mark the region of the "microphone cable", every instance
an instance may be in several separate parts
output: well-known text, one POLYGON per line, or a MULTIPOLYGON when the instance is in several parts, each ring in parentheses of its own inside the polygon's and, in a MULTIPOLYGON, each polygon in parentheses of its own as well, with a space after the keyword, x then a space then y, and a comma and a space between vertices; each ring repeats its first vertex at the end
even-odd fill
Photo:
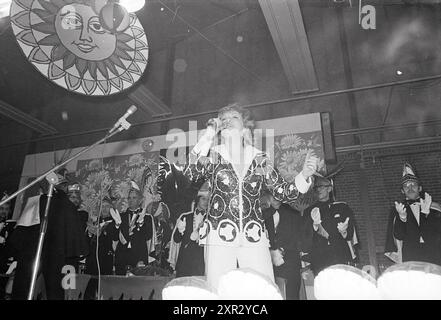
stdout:
MULTIPOLYGON (((101 268, 99 258, 99 241, 100 237, 101 225, 100 218, 101 220, 102 207, 104 195, 104 183, 105 179, 103 178, 100 185, 99 198, 99 207, 97 220, 98 224, 97 227, 95 256, 97 268, 97 277, 98 281, 97 286, 97 300, 101 300, 101 268)), ((101 156, 101 172, 104 172, 104 154, 106 142, 106 138, 103 142, 103 144, 101 156)))

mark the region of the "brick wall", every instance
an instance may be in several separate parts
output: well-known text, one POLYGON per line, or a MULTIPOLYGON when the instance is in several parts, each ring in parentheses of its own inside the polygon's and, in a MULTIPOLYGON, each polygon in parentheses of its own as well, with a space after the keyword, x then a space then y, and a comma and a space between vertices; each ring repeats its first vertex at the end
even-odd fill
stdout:
POLYGON ((346 201, 354 211, 357 222, 361 246, 360 254, 360 262, 364 265, 369 263, 367 229, 367 216, 363 209, 360 192, 360 184, 359 180, 360 170, 365 170, 366 174, 369 205, 367 214, 370 214, 377 255, 377 262, 386 266, 392 264, 384 255, 384 249, 388 216, 394 201, 403 199, 400 189, 401 184, 402 168, 405 161, 409 161, 413 166, 426 192, 432 195, 433 201, 441 202, 441 144, 430 144, 364 151, 362 152, 338 153, 338 161, 345 160, 344 169, 337 176, 335 180, 336 192, 336 198, 340 201, 346 201))

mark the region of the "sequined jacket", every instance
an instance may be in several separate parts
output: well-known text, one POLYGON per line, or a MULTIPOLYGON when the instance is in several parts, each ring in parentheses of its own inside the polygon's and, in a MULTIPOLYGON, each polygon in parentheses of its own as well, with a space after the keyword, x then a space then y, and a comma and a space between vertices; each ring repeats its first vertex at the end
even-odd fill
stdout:
POLYGON ((270 246, 265 229, 264 220, 261 209, 260 198, 261 189, 265 186, 270 190, 276 199, 286 203, 296 200, 300 192, 304 193, 308 190, 310 185, 300 173, 293 184, 285 181, 273 164, 267 154, 251 146, 246 146, 244 150, 246 174, 242 177, 229 158, 224 145, 218 145, 211 149, 209 157, 197 155, 193 150, 190 154, 189 164, 184 168, 184 173, 191 181, 210 180, 211 188, 207 218, 200 230, 200 244, 238 246, 270 246))

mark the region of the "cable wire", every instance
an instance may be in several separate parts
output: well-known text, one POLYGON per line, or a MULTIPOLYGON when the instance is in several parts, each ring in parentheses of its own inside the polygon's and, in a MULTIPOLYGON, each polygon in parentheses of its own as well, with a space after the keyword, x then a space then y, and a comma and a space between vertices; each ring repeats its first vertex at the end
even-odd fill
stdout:
MULTIPOLYGON (((97 300, 101 300, 101 268, 99 258, 99 240, 101 229, 101 225, 100 218, 101 220, 102 207, 104 195, 104 179, 102 179, 100 186, 100 192, 99 207, 97 221, 98 222, 96 234, 96 244, 95 257, 97 265, 98 286, 97 287, 97 300)), ((101 171, 104 171, 104 154, 106 142, 106 138, 103 142, 102 152, 101 157, 101 171)))

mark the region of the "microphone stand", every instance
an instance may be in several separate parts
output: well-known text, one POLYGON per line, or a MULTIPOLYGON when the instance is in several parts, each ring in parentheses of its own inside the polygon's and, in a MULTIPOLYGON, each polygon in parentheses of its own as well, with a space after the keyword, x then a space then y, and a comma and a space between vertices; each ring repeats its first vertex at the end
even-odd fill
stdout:
POLYGON ((48 223, 48 217, 51 201, 53 194, 54 187, 58 182, 58 177, 54 172, 61 168, 65 165, 96 146, 120 132, 129 128, 132 125, 125 120, 119 122, 119 127, 113 128, 107 133, 105 137, 96 142, 90 146, 85 148, 61 163, 52 168, 41 175, 36 179, 14 193, 5 200, 0 202, 0 206, 6 203, 36 184, 46 178, 49 183, 48 197, 42 222, 41 222, 39 239, 36 256, 34 261, 30 289, 28 295, 28 300, 32 300, 33 298, 42 251, 43 245, 48 223))

